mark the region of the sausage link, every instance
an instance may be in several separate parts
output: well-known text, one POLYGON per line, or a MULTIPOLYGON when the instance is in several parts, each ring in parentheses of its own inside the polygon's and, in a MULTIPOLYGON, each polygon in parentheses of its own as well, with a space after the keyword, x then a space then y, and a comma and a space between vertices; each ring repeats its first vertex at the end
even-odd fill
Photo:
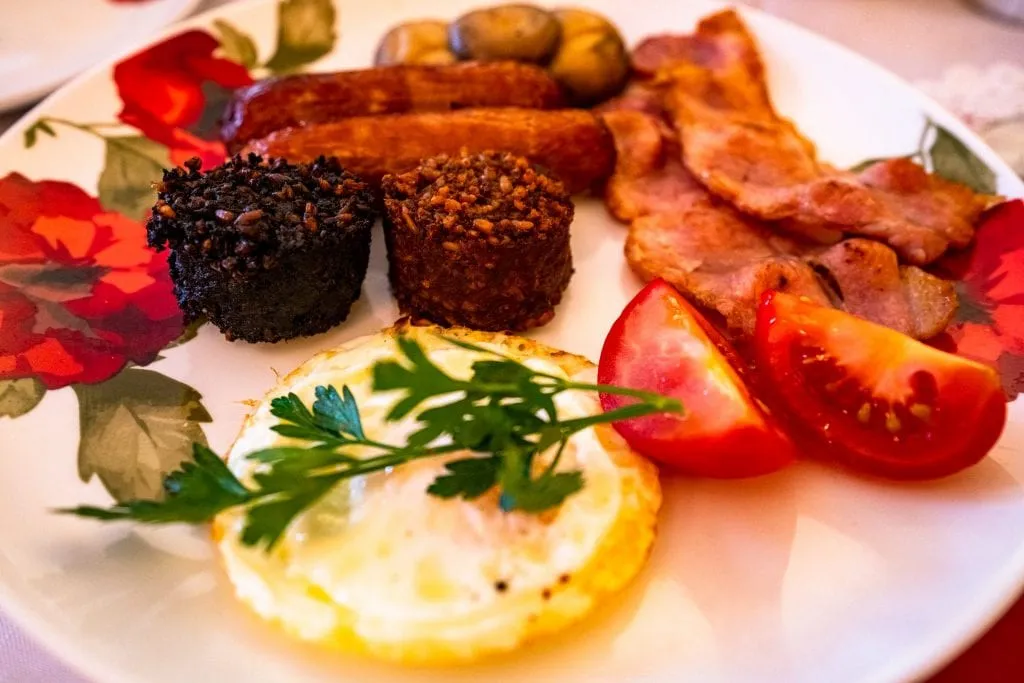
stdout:
POLYGON ((264 137, 279 129, 334 121, 345 117, 432 111, 447 111, 473 107, 513 107, 552 109, 565 106, 559 85, 542 69, 535 66, 510 62, 494 62, 435 66, 400 65, 333 73, 294 75, 267 79, 237 90, 228 104, 222 119, 221 137, 231 152, 237 151, 252 139, 264 137))
POLYGON ((345 118, 334 122, 277 131, 262 139, 253 141, 243 150, 271 157, 283 157, 294 163, 311 160, 321 155, 337 157, 345 168, 376 184, 386 174, 404 172, 417 166, 420 160, 441 154, 476 153, 488 151, 505 151, 525 157, 551 171, 573 193, 592 188, 607 179, 614 165, 614 143, 605 125, 591 112, 572 109, 547 111, 531 109, 502 108, 498 109, 471 109, 441 113, 425 113, 345 118))

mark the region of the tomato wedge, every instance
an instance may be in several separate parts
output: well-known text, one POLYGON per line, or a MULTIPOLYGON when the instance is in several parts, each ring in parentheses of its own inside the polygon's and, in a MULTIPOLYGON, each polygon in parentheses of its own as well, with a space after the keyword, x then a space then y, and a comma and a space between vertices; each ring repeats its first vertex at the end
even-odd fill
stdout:
MULTIPOLYGON (((597 377, 601 383, 657 392, 682 400, 684 415, 657 415, 614 423, 615 427, 635 450, 648 457, 692 475, 720 478, 750 477, 778 470, 793 461, 796 452, 791 441, 776 427, 761 404, 753 398, 728 358, 737 358, 726 342, 673 287, 663 280, 653 280, 628 304, 604 341, 597 377)), ((606 411, 630 404, 629 398, 602 393, 601 402, 606 411)))
POLYGON ((794 418, 794 425, 825 443, 828 456, 860 471, 893 479, 928 479, 950 475, 980 461, 996 443, 1005 424, 1007 411, 998 375, 990 367, 935 349, 892 330, 791 295, 770 292, 765 295, 758 312, 755 345, 759 372, 766 373, 781 408, 794 418))

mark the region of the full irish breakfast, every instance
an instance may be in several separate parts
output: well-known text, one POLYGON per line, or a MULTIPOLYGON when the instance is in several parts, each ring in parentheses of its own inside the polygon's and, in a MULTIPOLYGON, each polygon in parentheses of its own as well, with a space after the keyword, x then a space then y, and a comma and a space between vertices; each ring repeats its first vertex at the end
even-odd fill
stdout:
POLYGON ((370 240, 383 239, 387 280, 401 317, 386 329, 321 352, 287 375, 253 409, 224 457, 197 442, 193 459, 166 476, 164 497, 65 510, 98 521, 208 524, 237 597, 261 616, 303 640, 408 664, 465 662, 512 650, 585 618, 640 573, 655 540, 663 471, 723 480, 765 475, 810 458, 855 476, 902 481, 948 477, 985 459, 1004 429, 1008 409, 996 370, 931 345, 953 321, 959 307, 957 286, 942 276, 944 259, 971 251, 976 231, 1005 200, 906 157, 878 160, 854 169, 837 168, 773 103, 760 47, 739 14, 729 9, 703 19, 692 33, 647 36, 630 49, 614 23, 590 11, 500 4, 446 22, 426 18, 389 28, 363 70, 276 76, 232 91, 219 127, 231 159, 205 169, 198 158, 164 171, 147 225, 149 246, 167 252, 177 301, 188 321, 207 321, 231 341, 277 343, 343 326, 372 266, 370 240), (549 324, 573 298, 572 233, 587 230, 576 209, 580 201, 599 201, 621 225, 623 259, 636 277, 636 295, 608 331, 597 362, 521 337, 549 324))

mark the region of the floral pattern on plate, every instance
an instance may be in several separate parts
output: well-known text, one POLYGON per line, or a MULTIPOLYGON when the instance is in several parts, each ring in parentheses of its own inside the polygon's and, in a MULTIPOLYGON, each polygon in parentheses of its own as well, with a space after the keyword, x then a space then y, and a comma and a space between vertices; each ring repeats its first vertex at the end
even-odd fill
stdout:
MULTIPOLYGON (((116 122, 88 123, 43 116, 25 131, 25 147, 35 147, 42 138, 84 133, 104 140, 105 158, 95 198, 67 182, 31 181, 15 172, 0 180, 0 337, 0 416, 17 417, 30 411, 47 391, 71 386, 78 398, 80 414, 79 472, 84 481, 96 475, 117 500, 160 495, 163 474, 191 456, 193 442, 206 443, 201 424, 211 421, 198 390, 146 367, 168 346, 187 342, 197 329, 184 329, 168 276, 166 256, 146 247, 143 223, 154 200, 151 184, 163 170, 198 155, 206 168, 221 163, 226 154, 217 134, 217 122, 230 91, 262 77, 298 71, 333 50, 335 9, 332 0, 280 0, 276 47, 263 61, 254 39, 225 20, 214 21, 215 35, 199 29, 180 32, 115 64, 112 75, 122 105, 116 122), (138 132, 126 135, 119 132, 126 125, 138 132)), ((1024 259, 1024 203, 1017 201, 996 210, 980 230, 976 247, 967 254, 948 257, 936 269, 960 281, 960 317, 936 345, 998 366, 1010 401, 1024 390, 1024 325, 1019 324, 1024 298, 1024 259)), ((928 121, 916 152, 908 154, 930 170, 984 192, 994 192, 994 175, 967 147, 946 130, 928 121)))
POLYGON ((88 123, 43 116, 25 131, 24 145, 31 149, 46 139, 82 133, 103 139, 106 155, 96 198, 67 181, 31 180, 15 172, 0 179, 0 416, 15 418, 30 412, 48 391, 70 387, 78 399, 80 420, 78 470, 84 482, 96 475, 118 501, 161 495, 163 475, 191 456, 193 442, 206 443, 202 424, 211 421, 198 390, 147 367, 165 349, 193 338, 197 325, 185 327, 174 296, 166 255, 147 247, 144 222, 154 201, 153 184, 165 169, 198 155, 207 167, 221 163, 227 155, 217 136, 217 122, 230 90, 254 82, 252 70, 268 76, 298 70, 333 50, 335 11, 332 0, 282 0, 278 6, 277 48, 262 65, 253 39, 223 20, 215 23, 218 36, 192 29, 170 37, 115 64, 112 75, 122 106, 117 122, 88 123), (123 126, 133 127, 138 133, 122 135, 123 126))
POLYGON ((174 298, 165 255, 158 255, 146 246, 145 228, 138 222, 104 209, 97 200, 72 184, 55 181, 33 182, 16 173, 0 179, 0 213, 5 214, 4 229, 0 236, 0 325, 4 342, 0 350, 0 380, 35 379, 47 389, 58 389, 71 384, 92 384, 105 381, 123 369, 128 362, 144 366, 182 332, 182 317, 174 298))
MULTIPOLYGON (((974 245, 964 252, 948 254, 931 267, 937 275, 956 281, 959 305, 956 317, 944 333, 932 341, 935 346, 991 365, 999 371, 1007 401, 1013 401, 1024 389, 1024 201, 1018 199, 995 206, 983 218, 977 232, 974 245)), ((916 150, 905 155, 932 172, 970 187, 979 193, 996 194, 995 175, 981 159, 949 131, 927 119, 916 150)), ((878 159, 869 159, 853 168, 861 169, 875 163, 878 159)))
POLYGON ((937 342, 937 346, 995 366, 1000 373, 1008 400, 1013 401, 1024 389, 1024 201, 1018 199, 1001 205, 992 210, 979 229, 975 246, 970 250, 944 259, 939 268, 941 275, 958 281, 959 307, 955 321, 937 342))

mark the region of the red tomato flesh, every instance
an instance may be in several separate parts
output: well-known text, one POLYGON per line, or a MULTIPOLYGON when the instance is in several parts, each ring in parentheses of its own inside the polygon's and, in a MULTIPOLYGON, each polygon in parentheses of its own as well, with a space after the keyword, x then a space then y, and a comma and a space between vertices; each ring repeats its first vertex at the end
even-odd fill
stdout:
MULTIPOLYGON (((753 398, 726 356, 737 358, 726 342, 672 286, 662 280, 654 280, 629 303, 610 331, 602 349, 598 377, 600 383, 656 392, 681 400, 685 413, 681 415, 656 415, 614 423, 616 429, 638 453, 692 475, 720 478, 751 477, 775 471, 790 463, 796 454, 792 443, 776 426, 760 403, 753 398)), ((601 393, 602 406, 606 411, 630 404, 634 399, 601 393)))
POLYGON ((990 367, 937 350, 892 330, 791 295, 770 292, 765 295, 758 313, 755 343, 759 372, 766 373, 778 406, 794 418, 794 425, 824 443, 826 456, 859 471, 894 479, 931 479, 952 474, 980 461, 997 442, 1006 422, 1006 408, 998 374, 990 367))

